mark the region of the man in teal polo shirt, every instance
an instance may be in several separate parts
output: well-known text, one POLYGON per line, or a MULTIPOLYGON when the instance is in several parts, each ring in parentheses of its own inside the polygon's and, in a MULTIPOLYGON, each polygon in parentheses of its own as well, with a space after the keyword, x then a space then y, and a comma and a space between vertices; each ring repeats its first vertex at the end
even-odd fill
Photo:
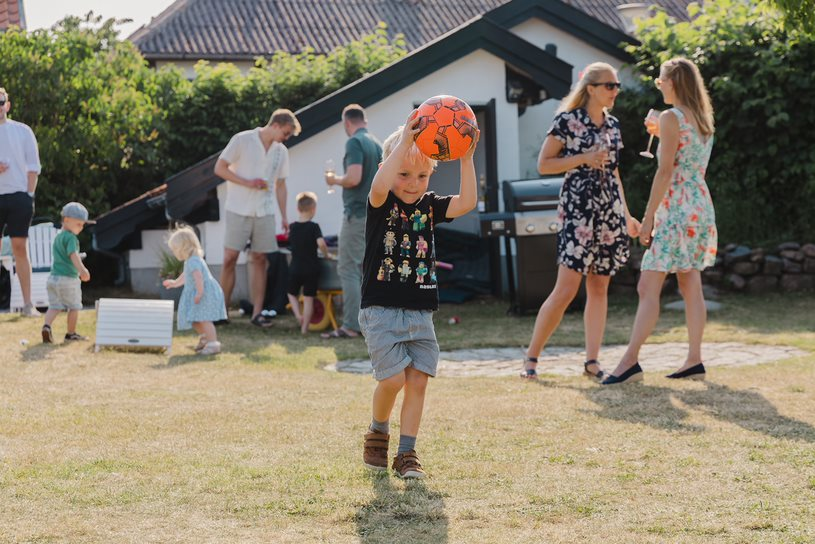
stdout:
POLYGON ((345 107, 342 113, 342 119, 345 131, 349 138, 346 143, 343 163, 345 175, 341 176, 327 174, 324 179, 329 186, 336 185, 343 187, 343 220, 339 237, 339 250, 338 271, 343 291, 343 317, 341 327, 329 333, 324 333, 322 338, 345 338, 358 336, 360 329, 358 318, 361 298, 362 266, 365 248, 365 225, 368 195, 372 181, 382 159, 382 148, 380 142, 367 131, 367 120, 364 109, 359 104, 352 104, 345 107))

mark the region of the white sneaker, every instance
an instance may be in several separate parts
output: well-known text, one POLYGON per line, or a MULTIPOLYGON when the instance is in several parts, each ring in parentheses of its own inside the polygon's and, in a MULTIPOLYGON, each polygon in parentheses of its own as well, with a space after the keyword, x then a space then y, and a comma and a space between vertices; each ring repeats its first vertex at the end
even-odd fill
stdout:
POLYGON ((25 305, 21 311, 21 314, 26 317, 41 317, 41 314, 33 305, 29 304, 30 305, 25 305))
POLYGON ((221 349, 221 343, 217 341, 209 342, 197 353, 203 355, 212 355, 220 353, 221 349))

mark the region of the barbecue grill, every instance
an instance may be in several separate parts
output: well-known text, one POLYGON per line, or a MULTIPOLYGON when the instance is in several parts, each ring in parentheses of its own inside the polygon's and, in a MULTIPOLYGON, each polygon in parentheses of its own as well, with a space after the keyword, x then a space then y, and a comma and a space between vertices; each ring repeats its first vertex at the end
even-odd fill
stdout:
POLYGON ((536 311, 553 289, 557 276, 556 250, 557 240, 556 235, 560 227, 557 215, 560 189, 563 183, 563 177, 508 181, 503 181, 504 212, 481 214, 482 235, 489 238, 504 236, 509 290, 512 303, 511 310, 521 313, 536 311), (511 240, 515 239, 517 274, 517 290, 516 294, 511 240))

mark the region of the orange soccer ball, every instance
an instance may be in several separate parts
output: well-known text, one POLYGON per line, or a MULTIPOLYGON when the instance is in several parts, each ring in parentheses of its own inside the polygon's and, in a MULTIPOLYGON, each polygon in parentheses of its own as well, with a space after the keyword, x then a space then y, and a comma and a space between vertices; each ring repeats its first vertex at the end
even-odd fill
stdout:
POLYGON ((477 126, 475 114, 468 104, 461 99, 448 95, 438 95, 427 100, 418 107, 418 118, 421 131, 416 138, 415 143, 422 153, 435 160, 446 161, 459 159, 470 147, 476 134, 477 126))

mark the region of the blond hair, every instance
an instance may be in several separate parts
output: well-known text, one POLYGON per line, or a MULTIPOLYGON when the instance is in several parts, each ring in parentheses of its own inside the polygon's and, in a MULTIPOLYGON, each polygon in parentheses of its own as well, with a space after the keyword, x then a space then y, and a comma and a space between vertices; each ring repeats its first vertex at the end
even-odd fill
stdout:
POLYGON ((186 260, 194 255, 201 257, 203 256, 203 250, 197 236, 192 228, 185 226, 176 229, 172 232, 168 240, 168 245, 176 257, 180 260, 186 260))
MULTIPOLYGON (((399 144, 404 126, 400 126, 390 135, 386 138, 382 145, 382 158, 383 162, 387 159, 399 144)), ((418 148, 414 142, 410 147, 407 154, 409 161, 413 164, 419 163, 420 164, 425 163, 435 170, 438 162, 423 154, 418 148)))
POLYGON ((295 199, 298 211, 302 211, 301 212, 309 210, 315 207, 318 199, 316 193, 309 191, 298 193, 295 199))
POLYGON ((587 88, 592 84, 600 83, 603 75, 607 73, 611 73, 616 77, 617 72, 614 67, 607 63, 603 62, 595 62, 588 65, 579 76, 580 78, 571 91, 561 102, 557 110, 557 113, 583 108, 587 105, 590 97, 587 88))
POLYGON ((662 64, 660 70, 660 79, 672 81, 677 101, 689 108, 696 122, 700 133, 706 138, 714 133, 714 121, 712 105, 703 79, 697 66, 688 59, 678 57, 669 60, 662 64))
POLYGON ((284 126, 289 125, 293 127, 292 135, 296 136, 300 134, 301 130, 301 125, 293 112, 288 109, 280 108, 273 112, 266 126, 271 126, 272 124, 276 124, 280 126, 284 126))

